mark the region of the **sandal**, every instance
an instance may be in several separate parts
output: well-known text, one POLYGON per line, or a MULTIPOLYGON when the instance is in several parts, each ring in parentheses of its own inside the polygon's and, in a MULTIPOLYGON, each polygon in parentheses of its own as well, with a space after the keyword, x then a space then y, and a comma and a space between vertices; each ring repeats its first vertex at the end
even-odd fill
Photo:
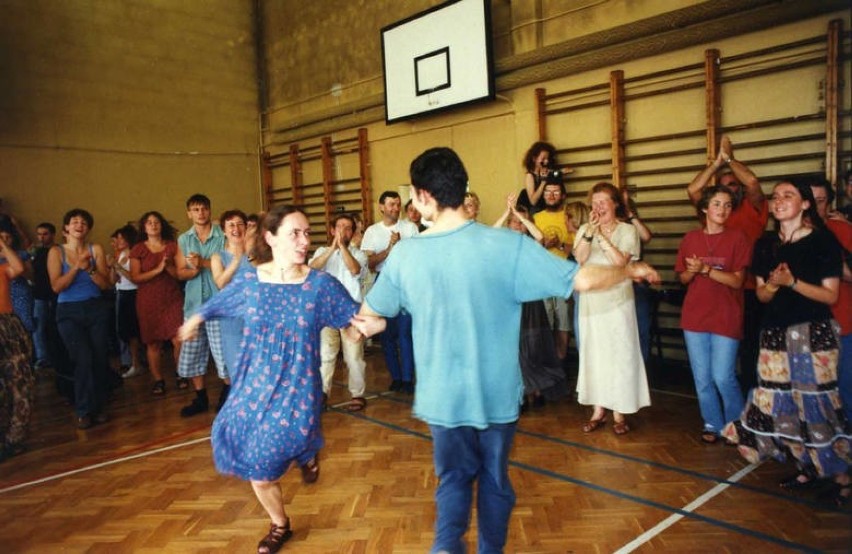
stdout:
POLYGON ((583 425, 582 429, 584 433, 590 433, 605 425, 606 423, 606 416, 602 416, 596 419, 591 419, 583 425))
POLYGON ((708 430, 704 430, 701 434, 701 441, 707 444, 715 444, 719 440, 719 436, 715 432, 708 430))
POLYGON ((625 420, 620 421, 615 421, 613 424, 613 430, 614 434, 619 435, 625 435, 631 430, 629 426, 625 420))
POLYGON ((181 377, 178 377, 177 382, 176 380, 177 388, 183 390, 188 388, 189 386, 189 379, 181 377))
POLYGON ((154 384, 150 393, 155 396, 163 396, 165 393, 165 380, 157 380, 154 384))
POLYGON ((317 481, 319 474, 318 456, 314 456, 305 464, 300 467, 303 483, 307 484, 311 484, 317 481))
POLYGON ((348 412, 358 412, 363 410, 367 405, 367 400, 362 397, 353 397, 349 403, 346 408, 348 412))
POLYGON ((258 554, 271 554, 279 551, 285 542, 290 539, 293 533, 290 528, 290 520, 288 517, 284 526, 278 526, 274 523, 271 524, 269 533, 259 542, 257 550, 258 554))

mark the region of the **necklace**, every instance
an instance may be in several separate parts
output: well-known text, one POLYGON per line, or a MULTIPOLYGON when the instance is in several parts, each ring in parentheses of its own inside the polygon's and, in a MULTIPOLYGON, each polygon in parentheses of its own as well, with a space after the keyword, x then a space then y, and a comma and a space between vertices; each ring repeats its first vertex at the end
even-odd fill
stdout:
POLYGON ((790 233, 789 237, 785 237, 783 230, 779 230, 779 236, 783 244, 789 244, 793 242, 796 237, 797 233, 805 229, 805 226, 801 225, 795 229, 790 233))

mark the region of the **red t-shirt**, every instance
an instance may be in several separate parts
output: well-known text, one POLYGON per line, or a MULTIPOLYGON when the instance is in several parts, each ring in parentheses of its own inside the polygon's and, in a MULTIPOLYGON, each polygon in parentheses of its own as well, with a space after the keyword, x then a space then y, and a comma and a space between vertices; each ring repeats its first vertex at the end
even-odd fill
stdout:
MULTIPOLYGON (((755 242, 761 237, 765 230, 768 220, 768 202, 765 197, 762 199, 759 207, 755 207, 747 198, 743 198, 743 200, 739 207, 731 213, 725 224, 726 229, 739 230, 743 232, 747 238, 750 247, 753 247, 755 242)), ((746 276, 744 287, 746 289, 756 289, 756 282, 753 275, 749 272, 746 276)))
MULTIPOLYGON (((846 335, 852 333, 852 283, 845 281, 841 278, 838 299, 836 303, 831 308, 833 317, 837 320, 841 327, 841 335, 846 335)), ((831 219, 824 221, 827 228, 835 237, 846 252, 852 251, 852 224, 846 221, 831 219)))
POLYGON ((8 314, 13 313, 13 308, 11 300, 10 285, 10 281, 5 267, 0 266, 0 314, 8 314))
MULTIPOLYGON (((711 333, 741 340, 743 332, 743 296, 742 289, 734 289, 703 275, 696 275, 688 286, 681 313, 681 326, 683 330, 711 333)), ((741 271, 748 267, 751 256, 752 245, 744 233, 738 230, 726 228, 722 233, 710 235, 705 234, 703 229, 692 230, 685 235, 679 247, 674 271, 680 273, 686 270, 685 259, 694 255, 699 257, 703 262, 714 269, 728 272, 741 271)))

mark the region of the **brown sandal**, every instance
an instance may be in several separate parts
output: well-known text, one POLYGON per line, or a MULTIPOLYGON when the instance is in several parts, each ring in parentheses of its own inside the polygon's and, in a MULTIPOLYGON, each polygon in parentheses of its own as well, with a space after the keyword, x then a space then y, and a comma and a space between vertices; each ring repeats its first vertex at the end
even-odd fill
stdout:
POLYGON ((606 424, 606 416, 603 416, 597 419, 591 419, 583 425, 582 429, 584 433, 590 433, 602 427, 606 424))
POLYGON ((319 474, 318 456, 315 456, 305 464, 300 467, 303 483, 307 484, 311 484, 317 481, 319 474))
POLYGON ((348 412, 355 412, 362 411, 367 405, 367 400, 362 397, 353 397, 349 403, 346 408, 348 412))
POLYGON ((279 551, 285 542, 291 538, 292 534, 290 527, 290 520, 288 517, 284 526, 278 526, 274 523, 271 524, 269 533, 258 543, 257 554, 271 554, 279 551))
POLYGON ((619 435, 625 435, 631 430, 629 426, 625 420, 620 421, 615 421, 613 424, 613 430, 614 434, 619 435))

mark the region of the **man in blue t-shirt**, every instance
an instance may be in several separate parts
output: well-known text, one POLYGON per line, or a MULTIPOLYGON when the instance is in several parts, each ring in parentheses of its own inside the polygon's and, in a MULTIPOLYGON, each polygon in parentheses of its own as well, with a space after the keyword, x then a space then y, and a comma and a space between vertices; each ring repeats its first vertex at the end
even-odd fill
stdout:
POLYGON ((555 296, 568 297, 572 291, 606 288, 629 278, 659 280, 655 271, 647 264, 635 263, 622 268, 587 266, 581 269, 573 262, 553 256, 525 235, 484 226, 466 218, 462 207, 468 176, 460 158, 449 148, 432 148, 413 160, 410 170, 414 206, 433 224, 429 231, 396 245, 362 307, 362 314, 392 317, 404 309, 412 316, 415 365, 417 376, 413 415, 429 424, 432 436, 435 471, 440 480, 436 494, 437 514, 433 551, 463 552, 462 540, 469 523, 474 481, 478 481, 479 551, 502 551, 505 544, 509 517, 516 498, 508 477, 508 460, 523 394, 519 360, 520 315, 522 302, 555 296))

